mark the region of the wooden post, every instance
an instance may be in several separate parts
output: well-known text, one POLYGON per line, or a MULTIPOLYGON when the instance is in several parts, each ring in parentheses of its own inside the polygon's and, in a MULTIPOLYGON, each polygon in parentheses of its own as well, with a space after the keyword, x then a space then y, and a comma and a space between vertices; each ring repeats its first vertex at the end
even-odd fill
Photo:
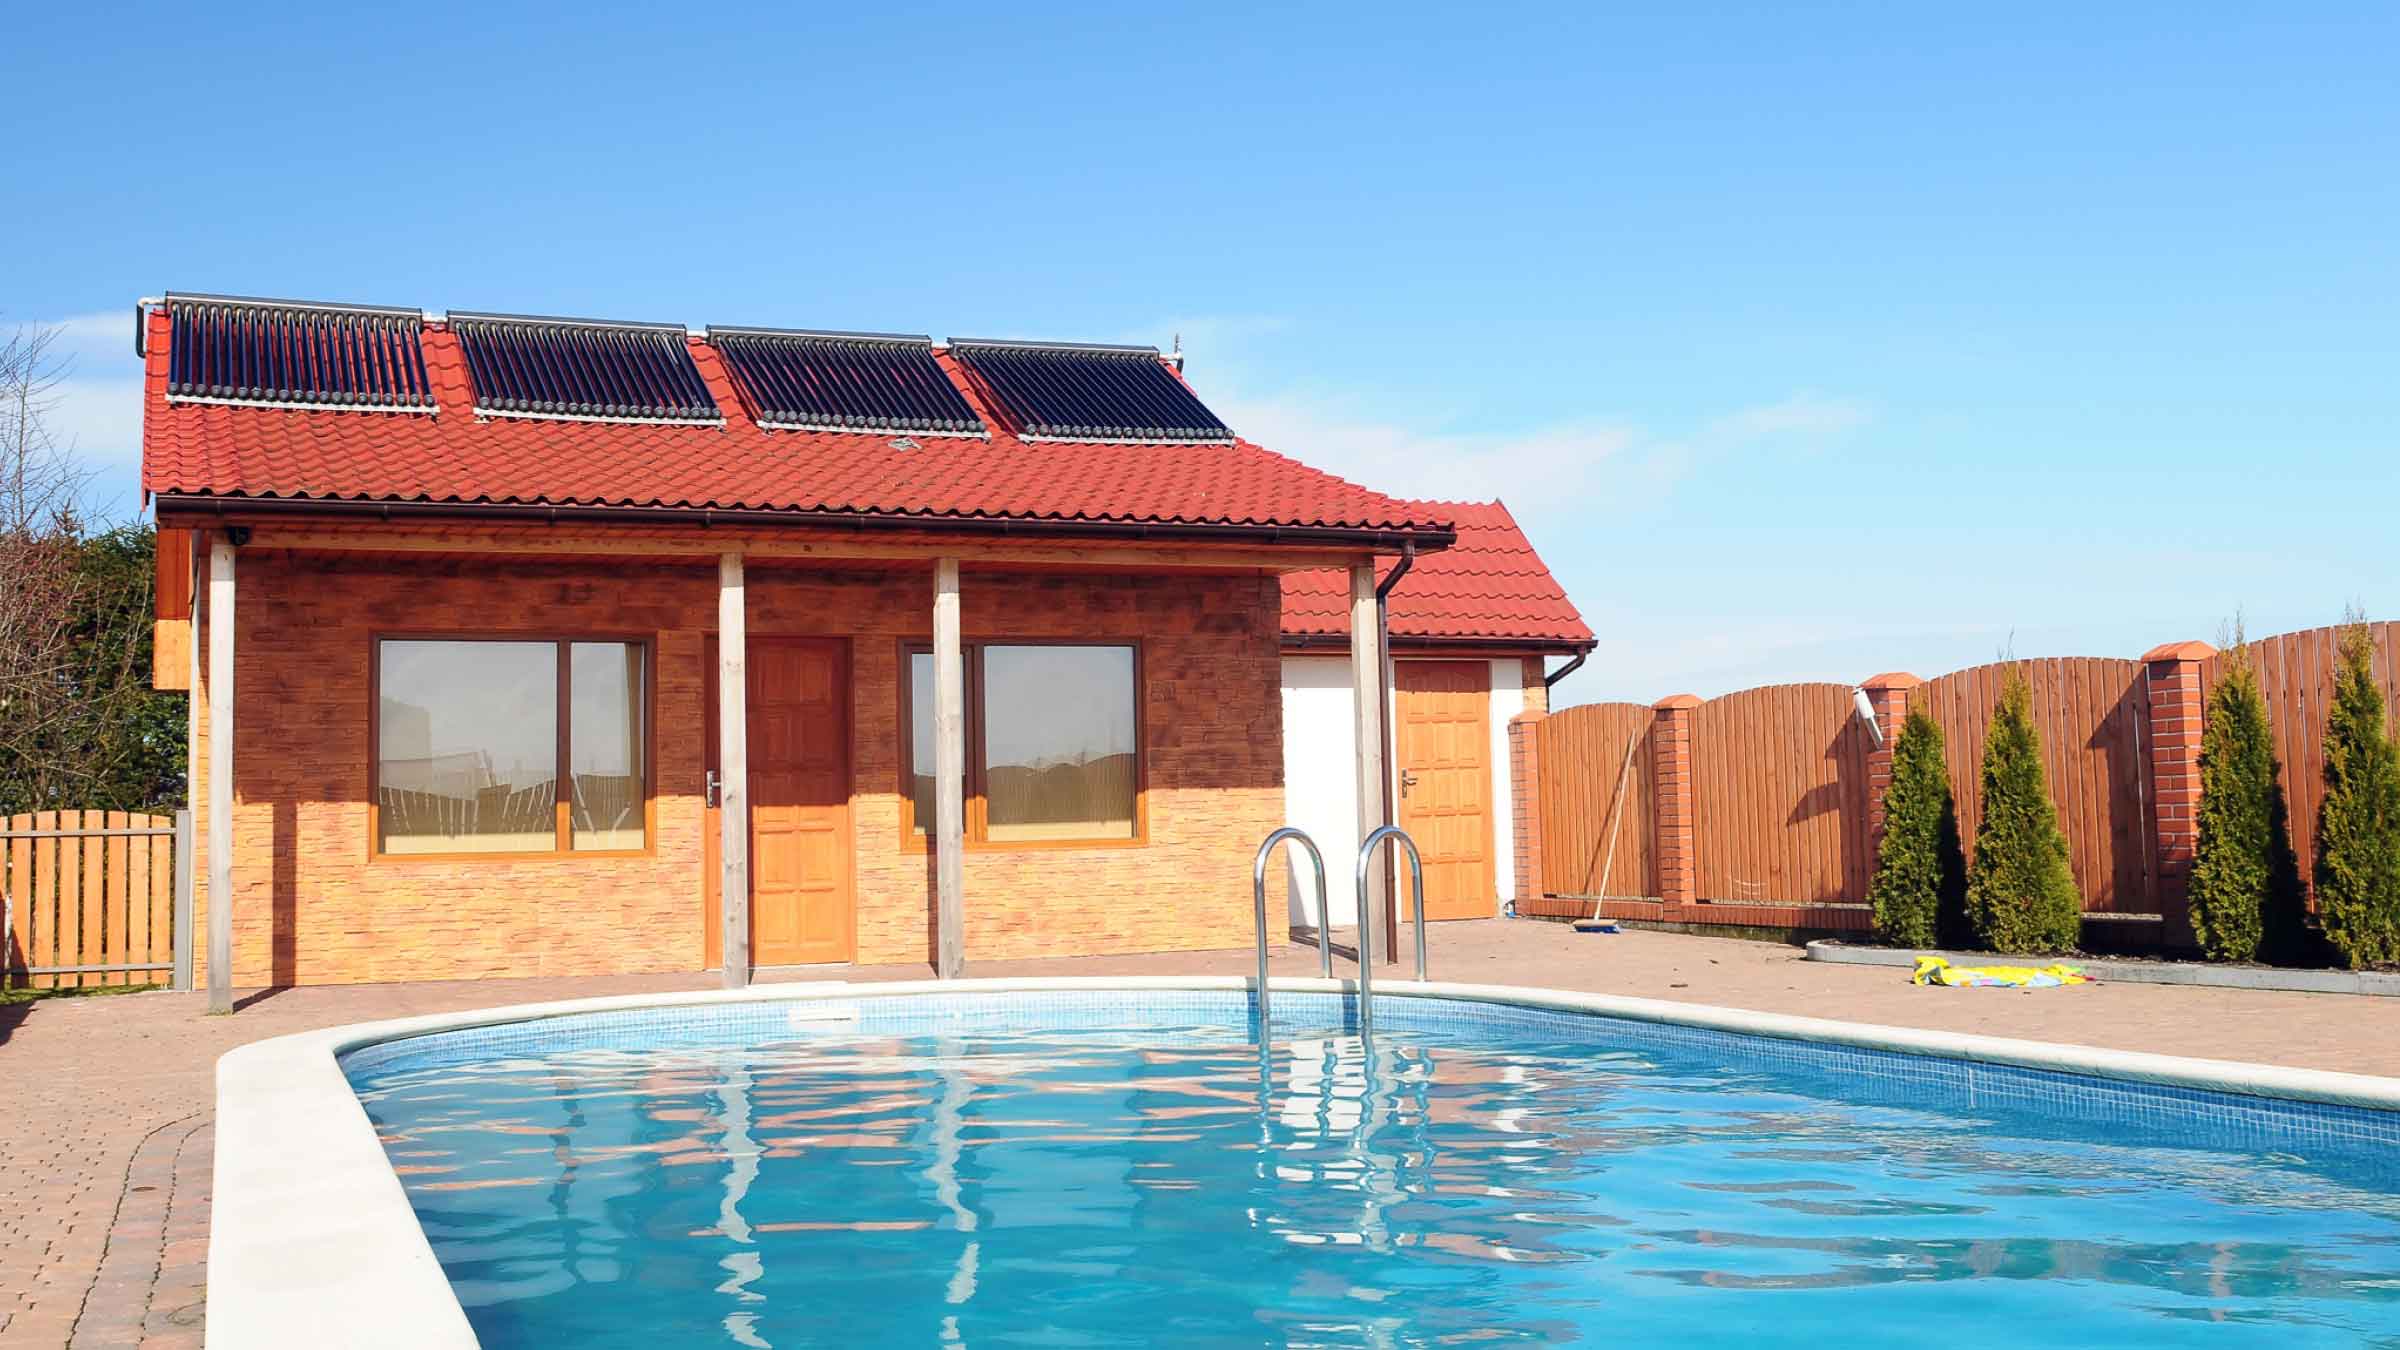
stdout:
POLYGON ((195 842, 192 810, 185 808, 174 812, 174 854, 172 930, 172 990, 188 992, 192 988, 195 842))
POLYGON ((964 668, 961 635, 959 561, 943 557, 936 563, 933 616, 936 765, 936 800, 937 976, 947 979, 959 976, 963 962, 963 870, 965 761, 964 668))
POLYGON ((718 669, 720 852, 720 905, 722 920, 722 976, 725 989, 739 989, 747 986, 751 970, 750 925, 749 817, 747 785, 746 650, 746 592, 743 556, 736 551, 720 555, 718 669))
POLYGON ((231 1013, 231 935, 234 784, 233 761, 235 738, 234 666, 236 568, 234 546, 223 535, 211 540, 208 609, 208 702, 209 945, 207 971, 210 1014, 231 1013))
MULTIPOLYGON (((1388 823, 1384 757, 1385 669, 1376 599, 1376 573, 1371 559, 1351 567, 1351 639, 1359 837, 1348 842, 1351 859, 1368 834, 1388 823)), ((1389 952, 1393 928, 1382 923, 1389 900, 1386 869, 1379 866, 1371 869, 1366 911, 1359 915, 1360 926, 1376 922, 1376 945, 1389 952)))

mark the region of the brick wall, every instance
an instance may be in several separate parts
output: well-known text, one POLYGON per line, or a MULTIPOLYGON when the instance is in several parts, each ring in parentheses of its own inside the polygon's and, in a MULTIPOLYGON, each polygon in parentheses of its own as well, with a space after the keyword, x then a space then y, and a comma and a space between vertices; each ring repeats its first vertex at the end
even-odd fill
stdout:
POLYGON ((1525 701, 1524 710, 1533 713, 1547 713, 1549 709, 1549 690, 1545 683, 1548 662, 1542 657, 1523 658, 1523 672, 1521 678, 1525 701))
POLYGON ((2217 653, 2207 643, 2191 641, 2161 645, 2143 655, 2149 695, 2148 737, 2152 775, 2156 894, 2168 944, 2181 947, 2196 945, 2189 920, 2189 879, 2194 860, 2200 792, 2200 755, 2205 709, 2202 666, 2217 653))
POLYGON ((1514 894, 1520 906, 1541 899, 1545 893, 1541 866, 1542 850, 1540 791, 1539 729, 1547 713, 1527 711, 1511 719, 1508 725, 1509 777, 1515 837, 1510 856, 1514 879, 1514 894))
MULTIPOLYGON (((338 558, 245 551, 239 561, 234 929, 235 983, 243 985, 687 970, 702 966, 703 639, 715 624, 715 567, 545 564, 338 558), (368 674, 373 634, 411 630, 490 634, 533 630, 655 634, 657 843, 652 857, 417 861, 368 859, 368 674)), ((1282 822, 1277 583, 1270 577, 1002 576, 968 572, 961 606, 967 636, 1142 638, 1150 844, 1136 848, 971 851, 965 861, 968 958, 1238 947, 1250 941, 1249 860, 1258 840, 1282 822)), ((917 962, 929 957, 933 916, 926 854, 901 847, 897 683, 900 641, 930 634, 931 582, 921 571, 803 572, 754 563, 747 580, 752 634, 853 635, 853 844, 860 962, 917 962)), ((205 854, 207 803, 199 792, 194 823, 205 854)), ((195 924, 206 932, 205 855, 195 924)), ((206 725, 194 753, 206 765, 206 725)))
POLYGON ((1654 853, 1661 901, 1672 911, 1697 901, 1697 866, 1691 730, 1694 710, 1701 702, 1693 695, 1670 696, 1654 705, 1653 744, 1653 820, 1656 833, 1654 853))

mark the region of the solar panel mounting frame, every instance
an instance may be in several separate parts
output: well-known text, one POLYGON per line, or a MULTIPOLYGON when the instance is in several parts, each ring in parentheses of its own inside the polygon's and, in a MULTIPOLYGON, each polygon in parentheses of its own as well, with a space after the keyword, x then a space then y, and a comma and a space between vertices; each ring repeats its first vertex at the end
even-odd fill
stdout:
POLYGON ((993 400, 1014 423, 1017 438, 1029 443, 1170 446, 1234 445, 1239 438, 1165 363, 1163 353, 1154 346, 1139 344, 1112 344, 1047 340, 953 338, 947 345, 989 393, 993 400), (1099 428, 1091 432, 1063 431, 1030 415, 1031 410, 1011 402, 1004 381, 993 378, 994 372, 976 367, 975 352, 980 351, 1093 355, 1145 361, 1155 367, 1162 377, 1173 382, 1180 396, 1208 417, 1214 426, 1188 428, 1195 434, 1143 435, 1144 427, 1099 428))
POLYGON ((439 409, 428 379, 422 349, 423 311, 417 308, 209 293, 167 291, 157 303, 170 315, 169 368, 165 398, 168 403, 301 410, 435 415, 439 409), (337 340, 344 356, 342 378, 381 385, 379 395, 394 389, 415 391, 397 400, 382 396, 354 402, 338 396, 303 397, 298 389, 272 390, 249 385, 257 394, 191 392, 194 385, 223 390, 234 387, 220 382, 175 379, 177 373, 191 373, 185 362, 202 359, 189 342, 176 339, 178 307, 205 307, 291 316, 312 315, 334 320, 357 319, 387 321, 371 331, 350 330, 339 336, 315 334, 305 343, 288 328, 250 344, 243 354, 253 365, 243 373, 327 376, 337 340))
POLYGON ((956 406, 958 415, 947 419, 947 426, 929 418, 866 417, 852 422, 781 415, 785 410, 768 408, 766 391, 757 387, 740 339, 782 339, 923 349, 930 363, 934 342, 929 335, 853 330, 819 330, 740 325, 710 325, 704 336, 727 366, 727 373, 757 426, 767 430, 988 440, 991 431, 938 365, 925 372, 928 383, 938 386, 956 406), (730 348, 719 339, 736 339, 730 348))
MULTIPOLYGON (((727 421, 687 350, 688 329, 678 324, 530 314, 451 310, 445 317, 451 332, 458 339, 466 365, 476 416, 559 422, 724 428, 727 421), (680 359, 689 387, 684 392, 692 411, 688 416, 654 412, 617 413, 506 406, 488 400, 482 381, 476 378, 478 363, 470 341, 476 326, 579 329, 640 335, 651 334, 672 339, 671 352, 680 359), (698 412, 704 399, 708 412, 698 412)), ((563 374, 553 369, 544 373, 555 383, 563 374)), ((508 401, 528 401, 521 395, 497 395, 508 401)), ((561 400, 546 398, 539 401, 555 403, 561 400)), ((672 376, 670 382, 685 382, 672 376)))

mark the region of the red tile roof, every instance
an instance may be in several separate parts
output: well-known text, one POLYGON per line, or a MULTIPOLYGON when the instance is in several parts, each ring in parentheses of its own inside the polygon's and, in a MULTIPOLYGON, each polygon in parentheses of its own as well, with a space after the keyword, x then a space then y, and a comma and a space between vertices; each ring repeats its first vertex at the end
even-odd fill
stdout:
MULTIPOLYGON (((1396 646, 1412 639, 1487 641, 1500 648, 1518 643, 1550 647, 1593 643, 1593 634, 1502 503, 1405 502, 1410 513, 1452 521, 1458 541, 1448 550, 1421 555, 1387 600, 1387 624, 1396 646)), ((1287 639, 1347 638, 1348 629, 1348 575, 1335 569, 1286 573, 1283 579, 1282 631, 1287 639)), ((1388 575, 1391 562, 1379 564, 1378 578, 1388 575)))
POLYGON ((1441 530, 1443 519, 1246 441, 1225 445, 1027 443, 1016 438, 944 353, 941 366, 991 428, 990 440, 919 435, 916 448, 895 448, 894 433, 765 431, 750 420, 716 350, 691 338, 692 358, 727 420, 723 427, 476 418, 459 340, 440 323, 427 324, 423 346, 438 415, 254 407, 167 401, 168 319, 162 309, 148 318, 142 484, 148 493, 409 502, 701 508, 963 518, 1390 531, 1441 530))

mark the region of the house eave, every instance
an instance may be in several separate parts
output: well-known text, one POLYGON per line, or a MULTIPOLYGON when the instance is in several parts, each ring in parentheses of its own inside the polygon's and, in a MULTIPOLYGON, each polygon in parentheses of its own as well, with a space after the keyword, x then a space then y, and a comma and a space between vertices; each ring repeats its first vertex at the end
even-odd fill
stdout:
MULTIPOLYGON (((1387 639, 1393 651, 1433 651, 1449 653, 1486 652, 1507 655, 1582 655, 1596 648, 1596 640, 1499 636, 1416 636, 1393 633, 1387 639)), ((1346 635, 1333 633, 1284 633, 1280 642, 1286 653, 1324 652, 1328 654, 1347 650, 1350 644, 1346 635)))
POLYGON ((984 538, 1073 539, 1136 542, 1215 543, 1393 551, 1412 544, 1420 553, 1443 549, 1455 542, 1456 532, 1448 526, 1371 527, 974 516, 868 511, 396 500, 197 494, 163 491, 154 495, 160 525, 202 526, 236 517, 297 517, 346 522, 410 523, 447 521, 552 525, 829 528, 862 531, 894 530, 984 538))

